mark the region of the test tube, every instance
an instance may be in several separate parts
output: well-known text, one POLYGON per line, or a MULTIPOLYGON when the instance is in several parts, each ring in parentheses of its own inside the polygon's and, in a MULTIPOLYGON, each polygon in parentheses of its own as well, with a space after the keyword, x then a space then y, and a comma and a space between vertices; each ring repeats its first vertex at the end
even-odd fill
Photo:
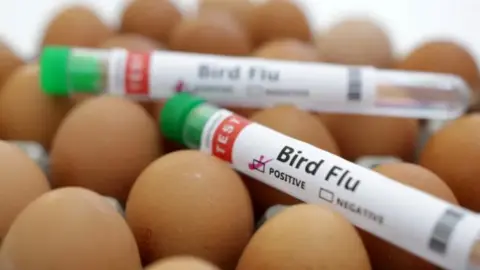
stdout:
POLYGON ((280 61, 246 57, 234 57, 165 51, 135 52, 122 49, 97 49, 58 47, 45 47, 40 57, 40 77, 42 89, 48 94, 65 96, 80 93, 120 95, 140 100, 163 100, 179 92, 188 92, 202 97, 213 103, 224 106, 255 108, 264 108, 279 104, 293 104, 302 109, 320 112, 346 113, 428 119, 453 119, 464 113, 468 109, 470 98, 470 89, 462 79, 456 75, 378 69, 366 66, 348 66, 320 63, 302 63, 290 61, 280 61))
POLYGON ((231 112, 207 103, 200 98, 182 92, 169 99, 164 105, 161 117, 161 129, 165 137, 179 142, 193 149, 197 149, 229 163, 232 167, 248 176, 300 200, 308 203, 325 205, 340 213, 356 226, 372 234, 437 265, 448 269, 471 270, 480 268, 480 217, 475 213, 412 187, 402 184, 383 175, 308 144, 236 115, 231 112))

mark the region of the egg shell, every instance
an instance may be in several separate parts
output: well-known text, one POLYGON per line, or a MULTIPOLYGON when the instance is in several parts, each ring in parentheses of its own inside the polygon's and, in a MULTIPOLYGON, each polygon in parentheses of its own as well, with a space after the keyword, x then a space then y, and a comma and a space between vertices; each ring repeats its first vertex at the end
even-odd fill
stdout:
POLYGON ((380 156, 395 156, 405 161, 409 161, 413 160, 415 153, 415 148, 419 132, 419 125, 416 119, 399 118, 375 116, 361 115, 333 114, 320 114, 320 118, 327 127, 340 148, 343 157, 353 162, 360 157, 373 155, 380 156))
MULTIPOLYGON (((339 155, 338 147, 328 131, 320 121, 313 115, 289 105, 279 105, 256 113, 249 119, 291 137, 297 139, 334 154, 339 155)), ((244 176, 244 181, 248 188, 254 202, 257 216, 262 214, 271 206, 278 204, 289 205, 299 203, 299 200, 289 195, 275 189, 249 177, 244 176)))
POLYGON ((480 173, 480 166, 477 165, 480 158, 480 144, 478 139, 480 136, 480 113, 473 113, 448 123, 430 137, 419 157, 419 164, 424 167, 427 168, 443 179, 452 190, 461 205, 477 212, 480 212, 480 185, 478 185, 478 176, 480 173))
POLYGON ((0 41, 0 92, 2 91, 1 88, 10 75, 15 69, 23 64, 23 60, 18 57, 11 49, 11 48, 4 43, 0 41))
MULTIPOLYGON (((104 41, 99 47, 107 49, 118 48, 122 48, 130 51, 141 52, 148 52, 158 50, 162 50, 166 49, 165 45, 157 41, 147 37, 137 34, 129 33, 125 33, 116 35, 104 41)), ((155 113, 154 107, 156 102, 150 101, 141 101, 139 102, 156 120, 157 116, 155 113)))
POLYGON ((155 122, 141 106, 129 100, 123 98, 110 96, 100 96, 88 100, 74 107, 62 123, 54 140, 51 152, 51 180, 54 187, 70 186, 79 186, 91 189, 104 195, 113 197, 124 203, 129 191, 135 180, 145 167, 159 156, 161 152, 161 145, 158 144, 159 140, 158 128, 155 122))
MULTIPOLYGON (((453 204, 458 204, 455 196, 448 186, 436 175, 427 169, 415 164, 400 162, 381 164, 373 169, 375 171, 408 186, 410 186, 447 201, 453 204)), ((370 256, 370 260, 373 268, 376 269, 402 270, 408 269, 437 270, 436 266, 408 252, 366 232, 362 231, 361 235, 366 248, 370 256)))
POLYGON ((101 196, 91 191, 81 188, 63 188, 46 193, 27 206, 14 222, 0 250, 0 269, 45 270, 59 269, 82 270, 103 270, 107 269, 124 270, 138 270, 142 269, 137 247, 133 236, 127 225, 120 214, 101 196))
POLYGON ((255 5, 252 0, 199 0, 199 12, 203 12, 204 10, 211 9, 215 9, 230 13, 250 32, 249 26, 251 26, 251 22, 255 5))
POLYGON ((172 2, 168 0, 134 0, 125 9, 121 19, 120 31, 126 33, 134 33, 151 38, 157 41, 164 43, 168 42, 169 37, 173 28, 181 21, 182 15, 180 12, 172 2))
POLYGON ((154 263, 146 268, 145 270, 220 270, 219 268, 212 264, 204 260, 195 257, 185 256, 176 256, 174 257, 170 257, 159 261, 154 263))
POLYGON ((286 38, 292 38, 308 42, 312 40, 312 35, 308 19, 302 8, 298 6, 298 4, 293 1, 287 0, 268 0, 254 7, 251 23, 251 27, 255 41, 257 46, 269 41, 286 38))
POLYGON ((195 17, 184 18, 174 29, 170 38, 169 45, 170 49, 178 51, 211 54, 239 56, 247 55, 251 52, 252 48, 250 37, 246 29, 234 16, 229 13, 216 10, 207 9, 200 13, 195 17))
POLYGON ((127 50, 134 51, 149 51, 163 49, 167 47, 162 43, 147 37, 132 33, 122 33, 124 34, 119 34, 111 37, 100 44, 99 47, 107 49, 116 48, 123 48, 127 50))
POLYGON ((243 249, 247 243, 253 232, 253 217, 250 197, 239 176, 225 162, 201 152, 190 150, 184 150, 168 154, 152 163, 138 178, 128 198, 126 206, 126 218, 135 235, 144 262, 148 264, 158 259, 179 255, 191 255, 207 260, 225 270, 234 269, 243 249))
POLYGON ((79 46, 82 47, 95 47, 108 38, 113 35, 113 30, 103 23, 103 21, 98 17, 94 11, 84 6, 75 5, 62 10, 53 18, 47 26, 42 42, 42 46, 51 45, 79 46))
POLYGON ((236 270, 250 270, 254 269, 271 270, 287 270, 296 269, 300 270, 315 269, 326 269, 359 270, 370 269, 368 257, 361 240, 354 227, 341 216, 322 206, 301 204, 287 208, 266 222, 254 235, 245 249, 236 270))
POLYGON ((49 184, 47 178, 38 166, 18 147, 10 143, 0 140, 0 230, 0 244, 7 233, 12 223, 18 214, 33 200, 50 190, 49 184))
POLYGON ((292 61, 313 62, 317 62, 321 60, 320 55, 314 46, 310 43, 299 40, 288 38, 270 41, 266 43, 259 47, 251 54, 255 57, 269 59, 288 60, 292 61))
POLYGON ((322 37, 319 41, 318 46, 319 50, 325 61, 335 63, 349 65, 369 65, 377 67, 386 68, 391 67, 394 61, 392 45, 389 37, 385 30, 378 23, 366 18, 349 18, 334 24, 322 37))
POLYGON ((49 149, 54 136, 61 122, 72 106, 71 100, 67 98, 53 97, 44 94, 40 87, 38 75, 39 68, 37 64, 28 64, 17 69, 9 78, 6 82, 0 93, 0 128, 3 139, 14 140, 35 141, 39 143, 47 149, 49 149))
POLYGON ((472 87, 476 87, 478 89, 480 79, 479 74, 479 70, 475 60, 471 53, 463 46, 455 42, 443 40, 433 40, 422 44, 413 50, 402 60, 395 66, 399 69, 453 74, 460 76, 472 87))

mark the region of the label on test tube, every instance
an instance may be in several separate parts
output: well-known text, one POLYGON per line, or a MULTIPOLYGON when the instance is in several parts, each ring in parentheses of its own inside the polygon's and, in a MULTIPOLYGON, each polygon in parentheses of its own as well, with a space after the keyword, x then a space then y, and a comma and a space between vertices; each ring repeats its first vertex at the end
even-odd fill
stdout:
POLYGON ((187 92, 203 97, 213 102, 220 102, 224 105, 238 105, 241 99, 243 106, 267 106, 280 103, 294 103, 301 107, 308 107, 320 103, 359 106, 372 105, 375 100, 376 89, 375 72, 373 68, 352 66, 348 67, 337 65, 323 65, 303 63, 273 61, 251 58, 243 58, 155 51, 145 53, 129 52, 119 49, 115 49, 110 53, 108 84, 108 92, 123 95, 136 95, 160 99, 171 97, 174 93, 187 92))
POLYGON ((325 204, 330 205, 347 217, 353 224, 438 265, 450 269, 467 269, 471 249, 480 229, 480 220, 477 215, 398 182, 389 179, 377 173, 349 162, 330 153, 284 135, 266 127, 249 121, 226 110, 218 110, 207 122, 203 129, 201 141, 201 150, 207 152, 232 164, 234 168, 262 182, 308 203, 325 204))

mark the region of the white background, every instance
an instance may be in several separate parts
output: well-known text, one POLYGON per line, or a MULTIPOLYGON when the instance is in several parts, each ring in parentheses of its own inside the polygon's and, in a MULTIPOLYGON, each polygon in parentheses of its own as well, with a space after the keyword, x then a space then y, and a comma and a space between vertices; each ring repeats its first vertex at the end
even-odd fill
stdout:
MULTIPOLYGON (((389 32, 397 53, 401 55, 406 53, 425 39, 453 39, 470 49, 480 63, 480 0, 474 0, 315 0, 297 0, 308 12, 314 31, 323 31, 337 21, 349 16, 368 16, 383 24, 384 28, 389 32)), ((66 5, 80 3, 91 6, 106 23, 113 26, 117 25, 123 9, 129 1, 123 0, 0 0, 0 39, 12 46, 14 50, 25 58, 29 58, 35 54, 44 29, 53 15, 66 5)), ((185 11, 195 11, 196 0, 173 0, 185 11)))

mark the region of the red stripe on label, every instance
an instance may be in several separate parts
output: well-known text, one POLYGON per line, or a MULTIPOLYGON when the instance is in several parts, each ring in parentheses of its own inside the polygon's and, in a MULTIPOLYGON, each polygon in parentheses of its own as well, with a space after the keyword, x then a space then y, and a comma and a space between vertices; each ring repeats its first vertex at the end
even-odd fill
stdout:
POLYGON ((144 53, 133 52, 129 52, 127 58, 126 66, 125 83, 125 90, 126 94, 143 95, 148 95, 149 91, 149 73, 150 59, 151 53, 146 52, 144 53))
POLYGON ((221 159, 230 163, 232 162, 232 149, 237 137, 244 128, 251 123, 250 121, 237 115, 231 115, 222 121, 215 131, 213 136, 212 147, 212 151, 213 155, 221 159))

